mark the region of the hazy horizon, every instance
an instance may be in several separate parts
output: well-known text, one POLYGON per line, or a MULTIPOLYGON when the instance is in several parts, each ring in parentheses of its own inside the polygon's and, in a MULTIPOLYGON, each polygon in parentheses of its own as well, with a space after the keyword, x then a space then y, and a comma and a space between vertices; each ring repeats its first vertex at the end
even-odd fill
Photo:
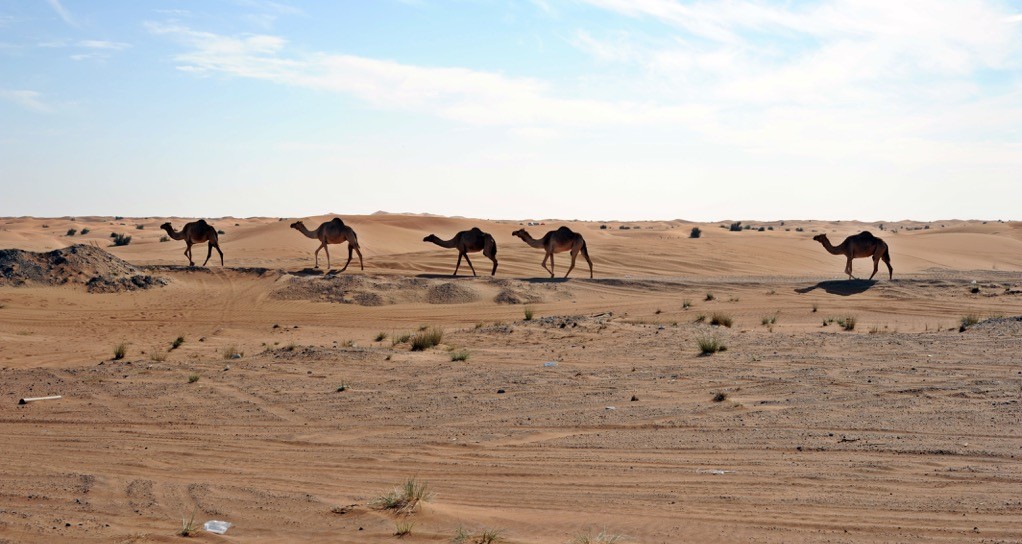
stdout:
POLYGON ((1022 6, 1002 0, 816 1, 548 0, 443 2, 438 0, 303 2, 258 0, 119 2, 97 4, 83 0, 45 0, 0 5, 0 54, 6 74, 0 84, 0 216, 81 216, 302 217, 333 209, 350 216, 385 210, 423 210, 417 213, 499 219, 548 217, 629 221, 674 219, 718 223, 720 217, 881 221, 938 221, 953 217, 995 221, 1016 213, 1022 138, 1022 6))

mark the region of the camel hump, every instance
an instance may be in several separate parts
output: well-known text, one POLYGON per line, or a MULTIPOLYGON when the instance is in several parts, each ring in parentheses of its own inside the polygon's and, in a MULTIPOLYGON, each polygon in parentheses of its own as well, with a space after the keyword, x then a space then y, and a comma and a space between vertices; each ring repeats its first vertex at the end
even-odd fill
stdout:
POLYGON ((472 227, 470 230, 471 233, 476 234, 485 234, 480 228, 476 227, 472 227))
POLYGON ((330 221, 333 223, 341 225, 344 225, 344 221, 337 217, 335 217, 330 221))
POLYGON ((199 219, 195 222, 197 226, 203 227, 207 227, 208 225, 208 223, 203 219, 199 219))
POLYGON ((558 234, 559 233, 564 234, 573 234, 573 231, 569 228, 565 226, 562 226, 557 229, 558 234))
POLYGON ((867 231, 862 231, 858 236, 868 240, 874 239, 878 239, 878 238, 874 236, 871 232, 867 231))

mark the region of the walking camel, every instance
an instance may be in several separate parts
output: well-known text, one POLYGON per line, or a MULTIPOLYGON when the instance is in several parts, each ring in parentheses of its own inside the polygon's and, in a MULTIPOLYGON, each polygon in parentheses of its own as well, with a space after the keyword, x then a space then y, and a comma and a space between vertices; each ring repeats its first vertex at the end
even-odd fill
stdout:
POLYGON ((812 238, 821 243, 828 252, 835 255, 844 255, 847 259, 845 270, 850 279, 855 279, 852 274, 852 262, 853 258, 872 257, 874 266, 873 271, 869 279, 872 280, 878 270, 879 262, 882 259, 889 270, 889 279, 893 279, 893 269, 891 265, 888 245, 881 239, 866 231, 847 237, 839 246, 833 246, 828 239, 826 234, 819 234, 812 238))
POLYGON ((575 266, 576 258, 580 252, 589 264, 590 277, 593 278, 593 265, 587 250, 587 245, 582 236, 563 226, 556 230, 550 231, 539 240, 534 239, 525 229, 516 230, 511 234, 520 238, 531 247, 544 249, 546 253, 542 263, 543 268, 548 271, 553 279, 554 275, 554 254, 567 251, 571 251, 571 264, 564 278, 568 276, 575 266), (551 267, 547 268, 546 263, 549 258, 551 267))
POLYGON ((301 220, 295 222, 289 226, 297 230, 309 238, 318 239, 321 243, 315 252, 315 268, 319 269, 318 262, 318 254, 321 249, 326 251, 328 271, 331 267, 328 244, 335 244, 348 243, 348 260, 340 272, 345 271, 352 259, 352 252, 358 252, 360 269, 364 270, 362 256, 356 234, 353 229, 349 227, 339 218, 335 218, 330 221, 322 223, 315 231, 309 231, 301 220))
POLYGON ((476 227, 472 229, 458 232, 451 240, 444 241, 433 234, 428 235, 422 241, 431 242, 443 248, 454 248, 458 250, 458 261, 453 276, 457 276, 463 256, 470 267, 474 276, 477 276, 474 267, 468 257, 468 253, 482 251, 483 255, 491 260, 494 264, 490 275, 495 275, 498 264, 496 256, 497 250, 496 243, 492 236, 476 227))
POLYGON ((169 237, 175 240, 186 240, 186 249, 184 253, 189 261, 189 266, 195 266, 192 257, 192 245, 208 242, 208 250, 206 259, 202 266, 206 266, 214 247, 220 255, 222 267, 223 265, 223 254, 219 246, 218 239, 218 234, 215 228, 208 224, 205 220, 199 219, 198 221, 186 223, 183 227, 180 232, 175 232, 170 222, 162 224, 160 228, 166 231, 169 237))

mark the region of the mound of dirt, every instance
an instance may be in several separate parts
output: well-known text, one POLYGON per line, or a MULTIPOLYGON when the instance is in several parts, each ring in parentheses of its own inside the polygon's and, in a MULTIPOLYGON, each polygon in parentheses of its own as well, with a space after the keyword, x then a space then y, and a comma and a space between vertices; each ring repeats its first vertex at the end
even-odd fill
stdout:
POLYGON ((515 280, 502 280, 498 283, 500 290, 494 298, 494 302, 504 304, 532 304, 542 302, 543 298, 534 287, 523 282, 515 280))
POLYGON ((44 253, 39 253, 14 249, 0 250, 0 285, 6 286, 79 284, 85 286, 88 291, 96 293, 132 291, 166 285, 168 280, 147 274, 141 269, 96 247, 80 244, 44 253))
POLYGON ((479 299, 476 292, 470 287, 453 282, 446 282, 436 285, 431 285, 426 292, 426 301, 431 304, 456 304, 473 302, 479 299))
POLYGON ((985 331, 994 336, 1006 336, 1017 337, 1022 335, 1022 316, 1013 316, 1011 317, 999 317, 987 319, 967 328, 967 330, 985 331))

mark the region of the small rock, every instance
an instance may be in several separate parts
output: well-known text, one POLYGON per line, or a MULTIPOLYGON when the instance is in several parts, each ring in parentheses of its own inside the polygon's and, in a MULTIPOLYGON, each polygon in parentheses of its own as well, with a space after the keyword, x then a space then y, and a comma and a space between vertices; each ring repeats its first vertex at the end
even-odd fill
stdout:
POLYGON ((223 368, 223 371, 228 371, 230 370, 230 366, 228 365, 223 368))
POLYGON ((498 389, 497 392, 497 394, 504 394, 505 392, 505 390, 503 389, 498 389))
POLYGON ((613 406, 607 406, 606 405, 605 410, 609 411, 616 410, 617 408, 613 406))
POLYGON ((240 359, 242 358, 241 354, 237 353, 233 353, 231 357, 233 359, 240 359))

